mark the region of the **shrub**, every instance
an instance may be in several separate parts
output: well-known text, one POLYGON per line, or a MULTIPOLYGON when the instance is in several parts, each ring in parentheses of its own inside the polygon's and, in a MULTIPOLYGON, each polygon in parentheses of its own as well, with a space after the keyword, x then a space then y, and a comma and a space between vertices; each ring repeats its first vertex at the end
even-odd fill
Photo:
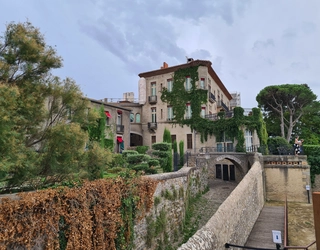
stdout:
POLYGON ((126 158, 130 155, 136 155, 139 153, 137 151, 133 150, 124 150, 122 151, 122 155, 125 159, 126 158))
POLYGON ((155 166, 159 166, 159 161, 156 159, 152 159, 148 161, 148 163, 149 167, 155 166))
POLYGON ((271 154, 278 155, 279 153, 278 148, 281 147, 288 149, 292 149, 293 151, 293 145, 289 144, 285 138, 277 136, 277 137, 268 138, 267 144, 268 144, 269 153, 271 154))
POLYGON ((139 154, 146 154, 146 153, 149 148, 148 146, 138 146, 137 145, 136 150, 139 154))
POLYGON ((143 154, 136 154, 132 155, 133 154, 129 155, 128 154, 127 161, 130 164, 138 164, 142 162, 147 162, 151 157, 147 155, 143 154))
POLYGON ((169 151, 167 150, 171 149, 171 143, 161 142, 159 143, 155 143, 152 145, 152 149, 154 150, 165 151, 169 151))

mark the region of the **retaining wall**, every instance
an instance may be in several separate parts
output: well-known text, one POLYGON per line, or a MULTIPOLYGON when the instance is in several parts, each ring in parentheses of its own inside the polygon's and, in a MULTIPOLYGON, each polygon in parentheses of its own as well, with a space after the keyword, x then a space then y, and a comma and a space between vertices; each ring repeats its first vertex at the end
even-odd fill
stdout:
POLYGON ((258 160, 253 165, 250 170, 230 195, 223 203, 211 219, 207 223, 204 227, 198 230, 195 235, 190 238, 188 242, 182 245, 178 250, 200 250, 225 249, 225 243, 229 243, 239 245, 244 245, 264 204, 263 168, 258 160))
POLYGON ((159 180, 154 196, 154 205, 150 212, 140 221, 136 222, 134 229, 134 241, 135 249, 146 249, 150 250, 155 249, 164 249, 164 245, 173 246, 177 241, 182 229, 185 216, 186 207, 189 197, 193 197, 202 192, 208 187, 207 169, 206 165, 201 167, 184 167, 177 172, 152 175, 147 177, 159 180))

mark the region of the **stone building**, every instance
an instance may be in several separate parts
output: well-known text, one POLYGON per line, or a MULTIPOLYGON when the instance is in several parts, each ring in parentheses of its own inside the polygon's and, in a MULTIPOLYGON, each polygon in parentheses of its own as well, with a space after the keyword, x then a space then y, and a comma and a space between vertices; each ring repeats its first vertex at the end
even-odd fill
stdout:
POLYGON ((106 103, 103 101, 96 100, 88 98, 91 104, 91 107, 98 109, 103 106, 105 112, 106 118, 106 139, 112 140, 114 147, 114 153, 119 153, 126 148, 130 147, 130 115, 131 109, 126 108, 116 103, 110 104, 112 103, 106 103))
MULTIPOLYGON (((162 141, 163 133, 165 128, 169 129, 171 133, 172 141, 184 141, 184 152, 198 153, 203 147, 214 148, 219 151, 232 151, 237 142, 230 138, 222 136, 222 140, 217 141, 214 136, 210 136, 206 142, 201 143, 199 134, 195 131, 192 132, 188 126, 181 126, 174 123, 174 114, 171 106, 161 100, 161 96, 163 88, 170 90, 173 85, 173 77, 175 72, 179 69, 184 69, 190 67, 198 67, 198 76, 199 80, 196 84, 197 88, 205 89, 208 91, 207 102, 201 106, 201 117, 213 120, 218 119, 217 113, 224 110, 227 116, 232 117, 233 113, 232 109, 240 104, 240 93, 236 92, 231 95, 214 70, 210 61, 200 60, 194 60, 189 57, 186 63, 170 67, 164 62, 160 69, 142 73, 139 74, 139 95, 138 100, 134 100, 133 93, 125 93, 122 100, 115 102, 107 100, 106 103, 115 104, 127 109, 131 109, 130 118, 130 146, 146 145, 150 147, 154 143, 162 141)), ((255 145, 259 145, 259 140, 256 133, 252 133, 244 129, 246 145, 248 149, 255 145)), ((190 87, 190 80, 186 75, 185 88, 187 92, 190 87)), ((187 103, 186 108, 186 117, 192 116, 190 107, 187 103)))

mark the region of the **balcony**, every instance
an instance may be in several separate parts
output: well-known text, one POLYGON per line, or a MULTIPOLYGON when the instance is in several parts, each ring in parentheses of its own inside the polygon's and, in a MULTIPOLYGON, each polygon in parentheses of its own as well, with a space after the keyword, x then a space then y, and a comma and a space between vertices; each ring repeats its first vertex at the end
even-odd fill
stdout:
POLYGON ((219 100, 217 103, 217 107, 219 108, 223 108, 226 112, 229 112, 229 108, 222 102, 224 101, 219 100))
POLYGON ((215 95, 213 93, 209 92, 209 101, 212 103, 216 101, 215 95))
POLYGON ((157 122, 148 122, 148 129, 157 129, 157 122))
POLYGON ((119 133, 124 133, 124 125, 118 125, 117 123, 116 128, 116 132, 119 133))
POLYGON ((168 123, 169 122, 171 122, 175 119, 173 118, 167 118, 168 123))
POLYGON ((157 102, 157 96, 155 95, 150 96, 148 97, 149 103, 150 104, 156 104, 157 102))

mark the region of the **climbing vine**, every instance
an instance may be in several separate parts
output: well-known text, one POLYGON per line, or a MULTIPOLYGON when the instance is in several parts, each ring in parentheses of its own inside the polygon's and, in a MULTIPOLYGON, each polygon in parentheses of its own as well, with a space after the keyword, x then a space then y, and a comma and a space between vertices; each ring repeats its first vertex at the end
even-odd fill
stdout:
POLYGON ((174 74, 173 79, 173 86, 171 91, 165 88, 162 90, 161 100, 167 103, 173 107, 174 118, 176 123, 182 126, 186 125, 190 127, 192 131, 195 130, 201 135, 201 142, 208 141, 208 135, 214 135, 218 140, 222 138, 223 135, 234 140, 235 138, 238 142, 236 148, 236 152, 245 152, 244 144, 245 140, 243 130, 244 127, 252 131, 256 130, 259 138, 261 145, 267 145, 267 133, 260 109, 254 108, 252 112, 252 116, 243 116, 244 109, 240 107, 234 108, 234 116, 231 118, 225 118, 225 112, 219 112, 218 115, 219 119, 213 121, 200 117, 201 105, 207 103, 207 98, 208 94, 207 90, 197 88, 196 83, 199 79, 198 74, 198 66, 193 66, 191 67, 177 70, 174 74), (189 119, 185 119, 186 107, 187 103, 191 104, 192 115, 189 119), (185 90, 186 77, 190 77, 191 86, 190 92, 185 90))

